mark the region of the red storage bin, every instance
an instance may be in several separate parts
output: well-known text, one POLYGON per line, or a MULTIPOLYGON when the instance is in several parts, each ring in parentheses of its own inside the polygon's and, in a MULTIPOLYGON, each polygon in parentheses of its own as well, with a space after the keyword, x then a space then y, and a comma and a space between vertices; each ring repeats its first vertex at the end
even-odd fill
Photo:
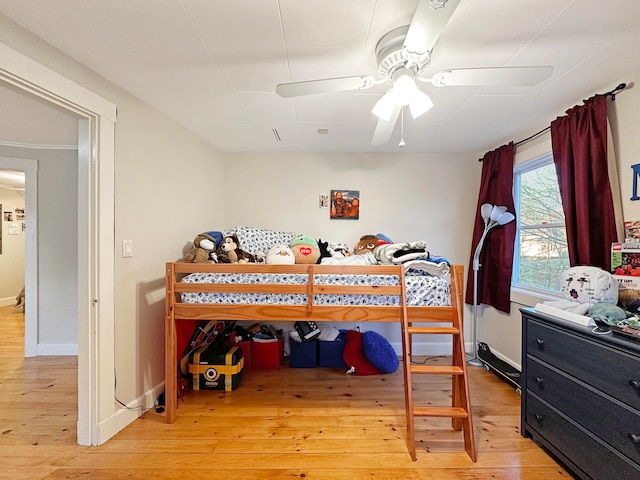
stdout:
POLYGON ((252 368, 258 370, 263 369, 272 369, 280 367, 284 352, 284 338, 280 338, 273 341, 257 341, 252 338, 251 345, 251 362, 252 368))
POLYGON ((251 361, 252 363, 252 351, 251 347, 252 341, 243 341, 234 345, 238 347, 242 350, 244 361, 244 371, 251 370, 252 366, 251 361))

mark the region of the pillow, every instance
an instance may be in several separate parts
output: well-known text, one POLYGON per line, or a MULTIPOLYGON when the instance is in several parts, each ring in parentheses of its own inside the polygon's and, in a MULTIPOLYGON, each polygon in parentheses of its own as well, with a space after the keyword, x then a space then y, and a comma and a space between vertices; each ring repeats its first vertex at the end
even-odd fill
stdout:
POLYGON ((240 248, 254 255, 260 252, 266 253, 274 246, 280 244, 289 244, 295 236, 295 233, 269 230, 242 226, 237 226, 223 232, 224 236, 236 234, 240 243, 240 248))
POLYGON ((599 303, 606 303, 616 305, 618 301, 618 282, 611 274, 597 267, 591 266, 574 266, 564 271, 561 276, 563 297, 568 300, 579 303, 591 305, 599 303))
POLYGON ((343 352, 343 360, 347 366, 354 369, 353 373, 360 375, 370 375, 379 374, 380 372, 366 357, 362 348, 362 333, 354 330, 349 330, 346 334, 346 341, 343 352))
POLYGON ((362 334, 362 349, 368 361, 375 367, 383 373, 393 373, 398 369, 399 363, 398 357, 393 348, 386 338, 374 331, 367 331, 362 334))

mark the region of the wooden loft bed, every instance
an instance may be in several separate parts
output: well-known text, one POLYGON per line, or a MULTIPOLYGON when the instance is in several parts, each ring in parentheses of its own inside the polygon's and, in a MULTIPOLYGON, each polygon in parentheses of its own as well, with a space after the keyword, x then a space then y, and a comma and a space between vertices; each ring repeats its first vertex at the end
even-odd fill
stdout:
POLYGON ((166 264, 165 380, 166 423, 174 423, 177 415, 178 357, 176 320, 200 320, 295 321, 299 320, 341 322, 399 322, 402 331, 403 363, 409 452, 414 461, 413 416, 451 416, 453 428, 458 430, 464 429, 465 448, 471 459, 475 462, 475 449, 468 391, 462 322, 463 297, 462 293, 463 266, 453 265, 449 273, 450 303, 442 306, 408 306, 404 267, 400 265, 299 265, 227 264, 170 262, 166 264), (438 367, 432 371, 424 366, 409 368, 413 334, 452 334, 453 344, 453 363, 451 368, 438 367), (445 374, 452 376, 452 405, 436 411, 437 407, 414 407, 411 385, 411 373, 445 374), (294 304, 284 303, 255 303, 251 300, 241 303, 197 303, 190 303, 189 296, 206 295, 268 295, 303 298, 294 304), (361 296, 349 298, 396 298, 394 304, 339 304, 322 301, 322 298, 361 296), (197 275, 241 275, 232 283, 214 281, 210 283, 184 283, 184 277, 197 275), (336 276, 360 277, 364 281, 351 284, 337 284, 320 280, 336 276), (273 276, 282 279, 271 283, 264 283, 262 279, 273 276), (377 283, 374 278, 384 278, 386 282, 377 283), (432 326, 445 323, 445 327, 432 326), (289 283, 294 276, 298 280, 289 283))

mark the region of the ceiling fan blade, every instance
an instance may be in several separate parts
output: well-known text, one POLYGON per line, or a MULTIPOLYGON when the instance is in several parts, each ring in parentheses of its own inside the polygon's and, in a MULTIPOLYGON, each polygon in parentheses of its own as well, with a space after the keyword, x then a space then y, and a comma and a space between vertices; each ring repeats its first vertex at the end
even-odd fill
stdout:
POLYGON ((388 122, 383 119, 379 119, 370 145, 382 145, 387 143, 390 139, 395 127, 396 123, 401 111, 401 106, 396 105, 394 110, 388 122))
POLYGON ((458 69, 441 71, 437 73, 432 77, 431 82, 434 86, 470 86, 474 85, 491 86, 531 86, 536 85, 549 78, 553 70, 553 66, 532 66, 530 67, 510 67, 478 68, 458 69))
POLYGON ((353 90, 370 88, 374 83, 373 77, 367 76, 354 76, 352 77, 343 77, 308 81, 280 84, 276 88, 276 93, 282 97, 287 98, 314 94, 336 92, 353 90))
POLYGON ((419 57, 428 54, 432 49, 446 25, 449 19, 458 5, 460 0, 444 0, 444 6, 439 6, 442 2, 438 0, 420 0, 416 9, 404 42, 403 49, 409 55, 415 55, 419 57))

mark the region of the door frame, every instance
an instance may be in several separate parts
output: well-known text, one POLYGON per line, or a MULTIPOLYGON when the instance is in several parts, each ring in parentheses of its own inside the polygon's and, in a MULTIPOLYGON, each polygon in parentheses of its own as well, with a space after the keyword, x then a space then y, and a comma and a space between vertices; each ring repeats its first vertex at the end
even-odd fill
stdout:
POLYGON ((78 146, 78 389, 78 409, 77 440, 80 445, 100 445, 115 433, 106 425, 113 414, 114 382, 114 175, 116 105, 5 45, 0 42, 0 56, 3 60, 0 70, 0 81, 12 85, 21 91, 63 109, 78 120, 79 141, 78 146))

